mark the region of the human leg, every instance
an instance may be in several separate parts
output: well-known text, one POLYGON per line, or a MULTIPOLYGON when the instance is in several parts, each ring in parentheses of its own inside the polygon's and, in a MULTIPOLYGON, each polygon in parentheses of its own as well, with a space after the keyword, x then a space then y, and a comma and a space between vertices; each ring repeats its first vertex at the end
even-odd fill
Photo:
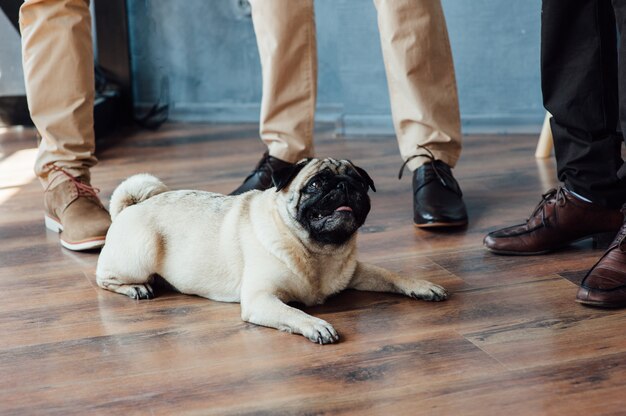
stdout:
MULTIPOLYGON (((626 307, 626 221, 622 226, 616 237, 608 249, 586 275, 577 294, 576 300, 580 303, 591 306, 608 307, 626 307)), ((614 9, 616 24, 620 34, 619 40, 618 75, 619 113, 622 135, 626 141, 626 137, 623 133, 626 127, 626 55, 626 37, 626 2, 622 0, 613 0, 612 4, 614 9)), ((617 178, 621 181, 626 181, 626 164, 622 163, 620 167, 618 158, 611 158, 611 162, 619 166, 617 170, 617 178)), ((621 201, 617 199, 616 203, 626 202, 626 192, 623 192, 621 201)), ((626 203, 621 210, 626 217, 626 203)))
POLYGON ((402 158, 405 164, 413 173, 414 207, 414 223, 420 227, 454 226, 467 224, 467 215, 460 188, 450 171, 456 164, 461 152, 461 139, 459 107, 454 67, 445 20, 440 0, 374 0, 378 13, 378 22, 389 90, 394 125, 402 158))
POLYGON ((546 107, 553 115, 552 124, 559 178, 565 183, 565 187, 545 194, 540 204, 525 223, 493 232, 487 235, 484 242, 488 250, 500 254, 540 254, 554 250, 577 240, 600 234, 615 234, 623 223, 619 208, 626 194, 616 174, 621 165, 620 148, 621 138, 617 132, 618 123, 616 38, 614 13, 608 0, 572 0, 565 2, 558 0, 544 0, 542 10, 542 90, 546 107))
POLYGON ((317 56, 313 0, 251 0, 252 15, 262 67, 263 87, 260 120, 260 136, 268 148, 268 152, 253 172, 233 194, 239 194, 251 189, 266 189, 272 186, 271 177, 272 171, 288 166, 303 158, 312 156, 314 151, 313 138, 314 116, 317 92, 317 56))
POLYGON ((23 61, 27 97, 31 116, 41 136, 35 171, 45 189, 46 225, 55 231, 63 231, 60 242, 72 251, 102 247, 110 221, 108 214, 95 194, 95 189, 90 186, 90 169, 97 161, 94 155, 95 143, 93 128, 94 75, 89 0, 26 0, 20 10, 20 24, 22 35, 23 61))

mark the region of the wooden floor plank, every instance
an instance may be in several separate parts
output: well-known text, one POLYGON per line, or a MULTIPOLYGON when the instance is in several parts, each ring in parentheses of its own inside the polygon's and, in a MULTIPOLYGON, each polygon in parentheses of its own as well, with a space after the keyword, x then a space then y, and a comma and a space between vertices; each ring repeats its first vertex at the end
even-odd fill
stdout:
POLYGON ((27 387, 25 391, 1 389, 0 399, 4 403, 21 393, 29 396, 30 402, 18 402, 13 410, 26 413, 45 404, 61 408, 97 409, 101 407, 118 414, 134 408, 137 398, 149 396, 160 397, 163 413, 175 412, 178 407, 177 401, 182 400, 193 409, 212 409, 225 414, 272 405, 278 410, 283 401, 321 402, 325 398, 349 397, 353 394, 385 395, 389 391, 411 385, 417 390, 427 390, 434 380, 466 380, 470 374, 494 375, 504 371, 502 367, 465 339, 452 333, 398 334, 392 343, 382 346, 372 339, 362 343, 344 343, 322 350, 313 344, 301 343, 294 345, 284 342, 285 333, 266 344, 258 335, 262 332, 254 328, 244 334, 232 333, 220 339, 198 331, 194 342, 177 342, 177 334, 167 333, 159 336, 176 344, 176 353, 166 358, 176 365, 165 371, 156 371, 163 357, 150 346, 160 343, 156 338, 139 334, 114 340, 93 339, 91 345, 64 345, 57 348, 85 357, 81 362, 59 362, 61 368, 68 368, 72 379, 56 384, 44 376, 48 388, 27 387), (125 359, 123 350, 134 345, 143 347, 143 354, 125 359), (243 344, 237 352, 223 344, 230 336, 243 344), (90 359, 106 349, 106 357, 93 364, 90 359), (76 377, 82 377, 84 383, 76 383, 76 377), (449 355, 442 351, 455 351, 449 355))
MULTIPOLYGON (((589 309, 573 302, 577 283, 601 253, 585 242, 549 256, 523 257, 496 256, 483 250, 482 239, 488 231, 525 220, 545 190, 557 185, 554 160, 536 162, 533 155, 536 136, 466 136, 462 160, 454 171, 463 189, 470 214, 469 227, 453 231, 423 231, 412 226, 411 175, 396 179, 401 162, 394 137, 334 138, 332 126, 321 125, 316 129, 318 154, 349 158, 370 172, 379 190, 372 195, 372 211, 359 236, 360 258, 414 278, 428 279, 448 287, 453 295, 444 303, 426 303, 395 295, 348 291, 305 311, 332 323, 341 335, 340 344, 317 346, 301 337, 241 322, 239 305, 209 301, 160 288, 156 300, 136 301, 97 288, 94 275, 98 253, 73 253, 60 247, 57 235, 43 228, 42 189, 21 156, 32 157, 37 140, 31 130, 0 133, 0 414, 116 414, 194 415, 289 414, 524 415, 563 414, 606 415, 623 413, 623 393, 626 382, 626 312, 589 309), (21 166, 8 166, 19 158, 21 166), (13 168, 23 179, 18 183, 13 168)), ((150 172, 162 178, 172 189, 200 189, 226 193, 235 188, 254 166, 264 150, 255 125, 168 124, 158 131, 121 132, 112 146, 101 150, 91 176, 106 203, 116 185, 133 173, 150 172)))
POLYGON ((623 336, 614 329, 623 322, 622 312, 599 311, 577 308, 566 314, 560 311, 551 316, 547 315, 538 319, 515 324, 495 325, 483 331, 464 333, 465 337, 500 362, 512 369, 523 369, 582 359, 596 359, 600 361, 603 357, 619 353, 626 353, 623 336))

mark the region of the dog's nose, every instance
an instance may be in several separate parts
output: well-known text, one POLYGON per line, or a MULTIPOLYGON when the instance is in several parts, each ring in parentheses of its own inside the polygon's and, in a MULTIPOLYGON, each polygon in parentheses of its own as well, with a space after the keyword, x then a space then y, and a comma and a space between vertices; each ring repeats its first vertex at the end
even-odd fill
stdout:
POLYGON ((337 189, 344 191, 344 192, 348 190, 348 186, 347 186, 346 182, 342 181, 337 184, 337 189))

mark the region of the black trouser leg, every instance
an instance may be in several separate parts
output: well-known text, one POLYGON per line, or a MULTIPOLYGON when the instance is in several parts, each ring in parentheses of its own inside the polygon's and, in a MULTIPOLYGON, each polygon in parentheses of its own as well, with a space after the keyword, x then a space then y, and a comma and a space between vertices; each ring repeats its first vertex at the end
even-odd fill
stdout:
POLYGON ((542 0, 542 50, 541 54, 542 88, 545 108, 553 115, 552 126, 559 179, 571 190, 600 204, 608 206, 621 206, 626 200, 626 182, 618 178, 617 173, 623 164, 620 153, 622 135, 618 131, 618 83, 615 17, 610 0, 542 0))
MULTIPOLYGON (((613 0, 613 3, 617 26, 620 35, 619 40, 619 69, 618 73, 619 81, 619 116, 623 138, 626 145, 626 1, 622 0, 613 0)), ((618 171, 617 175, 622 181, 626 181, 626 163, 623 163, 618 171)), ((626 202, 626 197, 623 201, 626 202)))

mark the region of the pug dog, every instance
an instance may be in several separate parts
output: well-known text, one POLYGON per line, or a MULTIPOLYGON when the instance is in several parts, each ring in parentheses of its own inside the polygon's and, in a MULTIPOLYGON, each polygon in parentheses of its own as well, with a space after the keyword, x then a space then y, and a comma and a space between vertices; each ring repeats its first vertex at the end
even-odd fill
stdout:
POLYGON ((393 292, 428 301, 440 301, 447 298, 446 289, 427 281, 404 277, 379 267, 361 262, 357 258, 356 234, 370 211, 369 189, 375 191, 375 186, 368 173, 347 160, 313 158, 305 160, 273 174, 275 187, 265 191, 252 191, 235 196, 192 190, 170 191, 159 179, 147 174, 134 175, 120 184, 111 197, 110 210, 113 221, 98 261, 96 275, 99 287, 137 299, 148 299, 154 296, 151 284, 155 275, 159 275, 180 292, 226 302, 240 302, 242 319, 248 322, 302 335, 319 345, 339 341, 338 332, 327 322, 288 305, 289 301, 310 305, 321 304, 328 297, 348 288, 366 291, 393 292))

